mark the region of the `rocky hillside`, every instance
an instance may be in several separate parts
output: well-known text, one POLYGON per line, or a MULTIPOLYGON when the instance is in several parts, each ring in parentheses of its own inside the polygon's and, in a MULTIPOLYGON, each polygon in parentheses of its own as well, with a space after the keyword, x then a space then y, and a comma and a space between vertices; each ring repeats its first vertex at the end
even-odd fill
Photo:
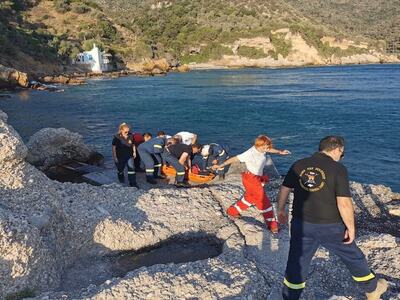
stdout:
POLYGON ((388 41, 400 38, 400 1, 396 0, 377 0, 373 1, 367 0, 357 0, 359 1, 343 0, 324 1, 316 0, 287 0, 287 2, 304 14, 318 22, 325 24, 342 31, 352 36, 364 36, 379 40, 384 40, 388 41))
MULTIPOLYGON (((285 225, 277 236, 273 236, 266 228, 257 210, 250 208, 241 219, 230 220, 225 213, 226 208, 243 193, 239 174, 228 174, 226 182, 204 187, 178 190, 165 185, 150 189, 145 185, 139 190, 114 184, 98 187, 82 184, 62 183, 51 180, 25 160, 33 145, 27 148, 16 131, 7 122, 7 115, 0 110, 0 221, 0 299, 20 299, 34 296, 36 300, 69 299, 130 299, 134 295, 134 299, 222 299, 276 299, 274 295, 281 287, 288 252, 289 238, 288 229, 285 225), (153 257, 145 266, 120 271, 129 261, 117 262, 128 251, 138 251, 136 259, 163 246, 172 241, 176 246, 196 242, 198 246, 212 244, 216 252, 205 259, 190 258, 180 263, 173 262, 155 264, 157 257, 153 257)), ((354 199, 359 235, 357 241, 376 273, 390 281, 390 289, 382 299, 399 299, 400 273, 399 221, 400 197, 387 187, 352 183, 351 188, 354 199)), ((304 299, 364 299, 340 261, 321 248, 312 263, 304 299)), ((274 181, 268 184, 267 193, 274 202, 280 182, 274 181)))
MULTIPOLYGON (((174 66, 180 63, 210 63, 223 66, 278 66, 320 64, 398 62, 397 57, 387 57, 383 55, 384 42, 378 42, 379 35, 368 35, 361 32, 351 33, 346 26, 341 26, 330 19, 326 23, 313 12, 312 1, 263 1, 255 0, 239 1, 203 0, 199 1, 179 0, 164 1, 92 0, 8 0, 0 2, 0 64, 30 73, 41 75, 75 70, 70 63, 80 51, 89 50, 94 43, 113 55, 115 66, 121 68, 130 67, 144 59, 166 58, 169 63, 174 66)), ((337 9, 336 17, 351 20, 365 11, 351 10, 346 14, 337 9)))

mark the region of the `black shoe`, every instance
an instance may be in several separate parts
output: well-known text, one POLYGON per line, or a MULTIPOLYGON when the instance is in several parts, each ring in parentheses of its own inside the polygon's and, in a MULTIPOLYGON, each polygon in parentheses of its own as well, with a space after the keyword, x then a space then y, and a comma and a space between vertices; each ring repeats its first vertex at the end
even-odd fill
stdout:
POLYGON ((185 182, 179 182, 175 184, 176 187, 181 188, 191 187, 191 185, 189 183, 185 182))
POLYGON ((134 187, 138 189, 139 189, 139 185, 138 187, 137 183, 130 183, 130 185, 129 183, 130 187, 134 187))
POLYGON ((125 178, 124 174, 118 174, 118 179, 120 183, 124 183, 125 182, 125 178))
POLYGON ((157 184, 157 182, 153 179, 155 178, 146 178, 146 182, 152 184, 157 184))

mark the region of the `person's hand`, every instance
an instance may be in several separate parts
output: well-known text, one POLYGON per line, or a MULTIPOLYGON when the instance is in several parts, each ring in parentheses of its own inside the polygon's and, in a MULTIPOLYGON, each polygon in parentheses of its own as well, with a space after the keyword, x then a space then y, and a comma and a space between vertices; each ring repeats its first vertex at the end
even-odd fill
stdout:
POLYGON ((118 163, 118 159, 116 158, 114 158, 114 162, 117 164, 118 163))
POLYGON ((281 155, 288 155, 292 153, 290 151, 285 149, 286 150, 280 150, 279 153, 281 155))
POLYGON ((217 165, 218 163, 218 162, 215 158, 212 162, 213 165, 217 165))
POLYGON ((215 165, 211 166, 211 169, 215 171, 219 169, 220 168, 222 168, 218 165, 215 165))
POLYGON ((343 242, 345 244, 350 244, 354 241, 355 237, 355 231, 346 229, 345 232, 343 242))
POLYGON ((284 224, 286 224, 288 219, 288 218, 287 214, 285 210, 282 210, 278 211, 278 219, 279 223, 284 224))

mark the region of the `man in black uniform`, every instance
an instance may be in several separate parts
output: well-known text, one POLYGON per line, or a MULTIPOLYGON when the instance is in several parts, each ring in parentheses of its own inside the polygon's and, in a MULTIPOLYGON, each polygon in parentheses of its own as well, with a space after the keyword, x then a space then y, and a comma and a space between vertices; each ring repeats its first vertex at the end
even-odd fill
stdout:
POLYGON ((354 210, 350 192, 347 170, 339 161, 344 156, 344 141, 342 137, 334 136, 328 136, 321 140, 319 146, 319 151, 312 156, 295 162, 291 167, 282 184, 278 198, 278 218, 280 223, 287 223, 287 215, 285 210, 286 202, 290 193, 294 188, 294 195, 291 228, 290 248, 284 281, 282 296, 285 300, 299 299, 305 285, 309 265, 316 251, 320 245, 339 256, 350 272, 353 278, 365 292, 368 300, 378 300, 387 288, 387 282, 383 279, 378 280, 368 266, 364 255, 354 242, 355 236, 354 210))
POLYGON ((190 169, 191 167, 191 155, 197 153, 201 150, 201 146, 197 144, 194 144, 190 146, 182 143, 178 143, 176 144, 172 144, 166 147, 165 148, 162 154, 163 161, 174 167, 176 171, 176 187, 184 187, 189 185, 184 182, 185 174, 185 170, 190 169))

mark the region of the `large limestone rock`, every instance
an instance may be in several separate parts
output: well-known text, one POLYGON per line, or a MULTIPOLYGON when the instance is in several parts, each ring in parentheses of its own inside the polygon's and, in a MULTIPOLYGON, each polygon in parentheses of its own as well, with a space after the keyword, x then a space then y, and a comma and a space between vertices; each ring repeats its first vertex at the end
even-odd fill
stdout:
POLYGON ((29 79, 27 74, 19 71, 12 68, 8 68, 2 65, 0 65, 0 88, 11 88, 19 86, 22 87, 29 87, 29 79))
MULTIPOLYGON (((19 136, 6 122, 6 115, 0 112, 2 140, 0 166, 1 174, 0 191, 0 297, 28 288, 36 290, 38 299, 186 299, 264 299, 280 290, 287 257, 289 236, 287 227, 283 227, 279 235, 273 236, 267 230, 258 211, 251 207, 240 219, 230 220, 225 214, 225 209, 243 194, 239 176, 234 174, 228 176, 225 182, 202 188, 175 189, 165 185, 158 188, 137 190, 115 184, 98 187, 83 184, 61 183, 50 180, 37 169, 24 161, 23 144, 19 136), (91 277, 98 271, 104 271, 98 262, 109 258, 121 251, 146 249, 172 239, 195 239, 201 241, 212 236, 223 244, 221 253, 213 258, 183 263, 157 264, 133 270, 123 275, 110 275, 100 282, 90 283, 91 277)), ((362 224, 373 221, 372 212, 378 219, 371 228, 363 226, 359 229, 362 236, 358 241, 373 268, 388 279, 394 288, 386 294, 384 299, 399 299, 396 287, 400 284, 400 272, 398 238, 398 231, 392 231, 385 222, 399 223, 385 210, 393 201, 394 194, 386 187, 353 183, 352 188, 357 208, 357 219, 362 224), (369 197, 382 209, 377 212, 371 202, 364 206, 364 197, 369 197)), ((304 299, 363 299, 363 295, 355 287, 342 263, 323 249, 319 249, 312 263, 304 299)), ((267 194, 275 202, 280 181, 276 180, 267 185, 267 194)))
POLYGON ((80 134, 71 132, 64 128, 45 128, 34 134, 29 140, 27 144, 29 152, 28 151, 27 161, 32 164, 43 169, 47 169, 52 166, 60 165, 71 160, 75 160, 83 162, 90 161, 93 156, 98 155, 84 143, 83 138, 80 134))

